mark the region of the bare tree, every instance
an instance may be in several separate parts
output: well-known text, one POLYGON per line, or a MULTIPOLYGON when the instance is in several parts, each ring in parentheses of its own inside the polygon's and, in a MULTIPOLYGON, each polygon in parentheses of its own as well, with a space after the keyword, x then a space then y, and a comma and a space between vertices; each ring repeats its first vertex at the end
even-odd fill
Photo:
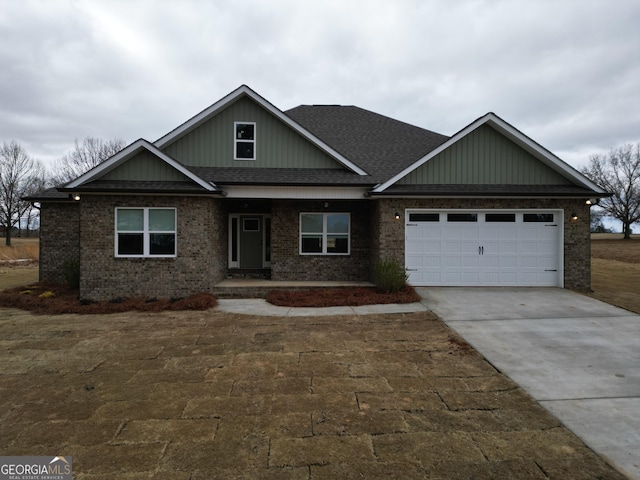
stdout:
POLYGON ((41 163, 29 157, 23 147, 14 141, 8 143, 4 142, 0 150, 0 226, 5 229, 5 244, 10 247, 12 230, 19 222, 24 213, 29 209, 30 203, 20 197, 34 193, 41 184, 43 176, 43 169, 41 163))
MULTIPOLYGON (((46 177, 46 173, 42 164, 38 163, 33 173, 33 180, 30 185, 27 195, 33 195, 43 191, 49 186, 46 177)), ((40 208, 32 202, 25 202, 25 209, 21 215, 21 219, 25 219, 26 234, 27 238, 31 235, 32 227, 35 223, 39 225, 39 220, 40 208)))
POLYGON ((76 138, 74 148, 60 159, 54 164, 52 182, 56 185, 62 185, 78 177, 106 160, 124 148, 125 142, 120 139, 104 140, 92 137, 86 137, 80 144, 76 138))
POLYGON ((624 239, 630 239, 632 224, 640 221, 640 144, 634 145, 626 145, 612 150, 606 155, 595 155, 591 157, 589 165, 582 169, 582 173, 613 195, 601 200, 599 205, 606 214, 621 221, 623 225, 624 239))
POLYGON ((605 212, 601 209, 594 205, 590 210, 590 233, 605 233, 607 230, 604 225, 603 220, 605 216, 605 212))

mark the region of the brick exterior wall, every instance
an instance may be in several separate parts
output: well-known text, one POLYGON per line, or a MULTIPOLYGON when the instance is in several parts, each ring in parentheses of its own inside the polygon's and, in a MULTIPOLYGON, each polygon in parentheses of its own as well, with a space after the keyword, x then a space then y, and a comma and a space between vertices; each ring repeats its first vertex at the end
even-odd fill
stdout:
POLYGON ((219 199, 191 197, 112 196, 86 196, 80 202, 80 233, 82 241, 80 252, 81 265, 80 280, 80 299, 95 300, 107 300, 120 297, 173 298, 187 296, 194 293, 211 291, 213 285, 222 280, 226 274, 227 258, 226 216, 219 199), (115 257, 115 207, 175 207, 177 211, 177 258, 145 258, 135 259, 115 257))
POLYGON ((480 209, 500 208, 505 209, 562 209, 564 213, 564 288, 587 292, 591 287, 590 235, 589 231, 590 223, 589 208, 583 199, 418 199, 378 199, 374 212, 372 226, 375 238, 379 240, 376 247, 372 249, 372 262, 383 256, 395 256, 403 265, 405 260, 404 255, 405 238, 404 225, 404 209, 409 208, 461 209, 467 208, 480 209), (571 221, 572 212, 578 215, 578 221, 571 221), (402 219, 395 221, 395 212, 400 213, 402 219))
MULTIPOLYGON (((81 299, 108 300, 120 297, 181 297, 200 292, 211 292, 216 284, 226 277, 228 262, 228 213, 236 213, 241 207, 232 200, 211 198, 158 196, 86 196, 78 203, 43 203, 41 211, 41 241, 40 280, 44 282, 64 282, 63 265, 65 261, 81 258, 81 299), (115 258, 115 207, 176 207, 178 234, 177 241, 178 257, 169 259, 137 259, 115 258)), ((404 265, 404 212, 406 208, 458 209, 462 208, 485 209, 495 208, 510 209, 564 209, 564 283, 566 288, 582 291, 590 290, 590 255, 589 208, 582 199, 473 199, 376 199, 357 201, 328 201, 327 208, 324 201, 272 200, 270 206, 272 225, 271 276, 273 280, 289 280, 368 281, 374 261, 385 256, 394 256, 404 265), (351 212, 351 254, 346 256, 318 255, 299 255, 299 216, 300 212, 351 212), (571 221, 571 212, 578 215, 578 221, 571 221), (401 220, 395 220, 396 211, 401 215, 401 220)))
POLYGON ((368 201, 327 201, 327 207, 323 201, 272 200, 272 224, 271 279, 276 280, 368 281, 370 277, 370 240, 371 236, 370 219, 372 203, 368 201), (332 212, 351 212, 351 236, 350 255, 299 255, 299 216, 301 212, 323 213, 332 212))
POLYGON ((39 277, 40 282, 51 283, 62 283, 66 281, 64 275, 64 264, 68 261, 78 261, 80 252, 79 203, 46 203, 42 202, 40 212, 40 244, 39 277))

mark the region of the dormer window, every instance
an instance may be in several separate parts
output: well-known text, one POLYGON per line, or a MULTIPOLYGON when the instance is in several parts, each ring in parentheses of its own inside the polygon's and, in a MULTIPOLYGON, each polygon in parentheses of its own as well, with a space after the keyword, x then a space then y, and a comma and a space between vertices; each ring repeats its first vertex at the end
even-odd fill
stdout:
POLYGON ((234 160, 255 160, 256 158, 255 154, 256 126, 256 122, 234 122, 234 129, 235 134, 234 141, 234 160))

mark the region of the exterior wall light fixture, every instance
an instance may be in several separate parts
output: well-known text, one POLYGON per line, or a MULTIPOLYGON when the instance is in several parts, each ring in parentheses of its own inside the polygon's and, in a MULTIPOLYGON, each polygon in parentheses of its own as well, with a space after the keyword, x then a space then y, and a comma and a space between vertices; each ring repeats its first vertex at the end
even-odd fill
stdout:
POLYGON ((400 214, 399 212, 395 212, 395 220, 400 220, 400 214))
POLYGON ((572 213, 571 216, 571 220, 573 221, 577 221, 578 219, 578 215, 576 213, 572 213))
POLYGON ((78 201, 80 200, 80 195, 78 194, 74 194, 73 196, 73 200, 78 201))

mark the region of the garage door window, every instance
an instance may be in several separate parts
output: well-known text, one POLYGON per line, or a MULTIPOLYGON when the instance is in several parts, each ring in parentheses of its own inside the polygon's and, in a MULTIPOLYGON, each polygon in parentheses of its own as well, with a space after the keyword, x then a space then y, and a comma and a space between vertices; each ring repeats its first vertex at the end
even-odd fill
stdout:
POLYGON ((474 213, 448 213, 447 216, 447 222, 478 222, 478 214, 474 213))
POLYGON ((532 214, 524 214, 523 219, 524 222, 554 222, 554 213, 542 213, 538 214, 534 213, 532 214))
POLYGON ((440 215, 437 213, 409 213, 409 221, 414 222, 440 222, 440 215))
POLYGON ((509 223, 515 222, 515 213, 488 213, 485 218, 486 222, 509 223))

